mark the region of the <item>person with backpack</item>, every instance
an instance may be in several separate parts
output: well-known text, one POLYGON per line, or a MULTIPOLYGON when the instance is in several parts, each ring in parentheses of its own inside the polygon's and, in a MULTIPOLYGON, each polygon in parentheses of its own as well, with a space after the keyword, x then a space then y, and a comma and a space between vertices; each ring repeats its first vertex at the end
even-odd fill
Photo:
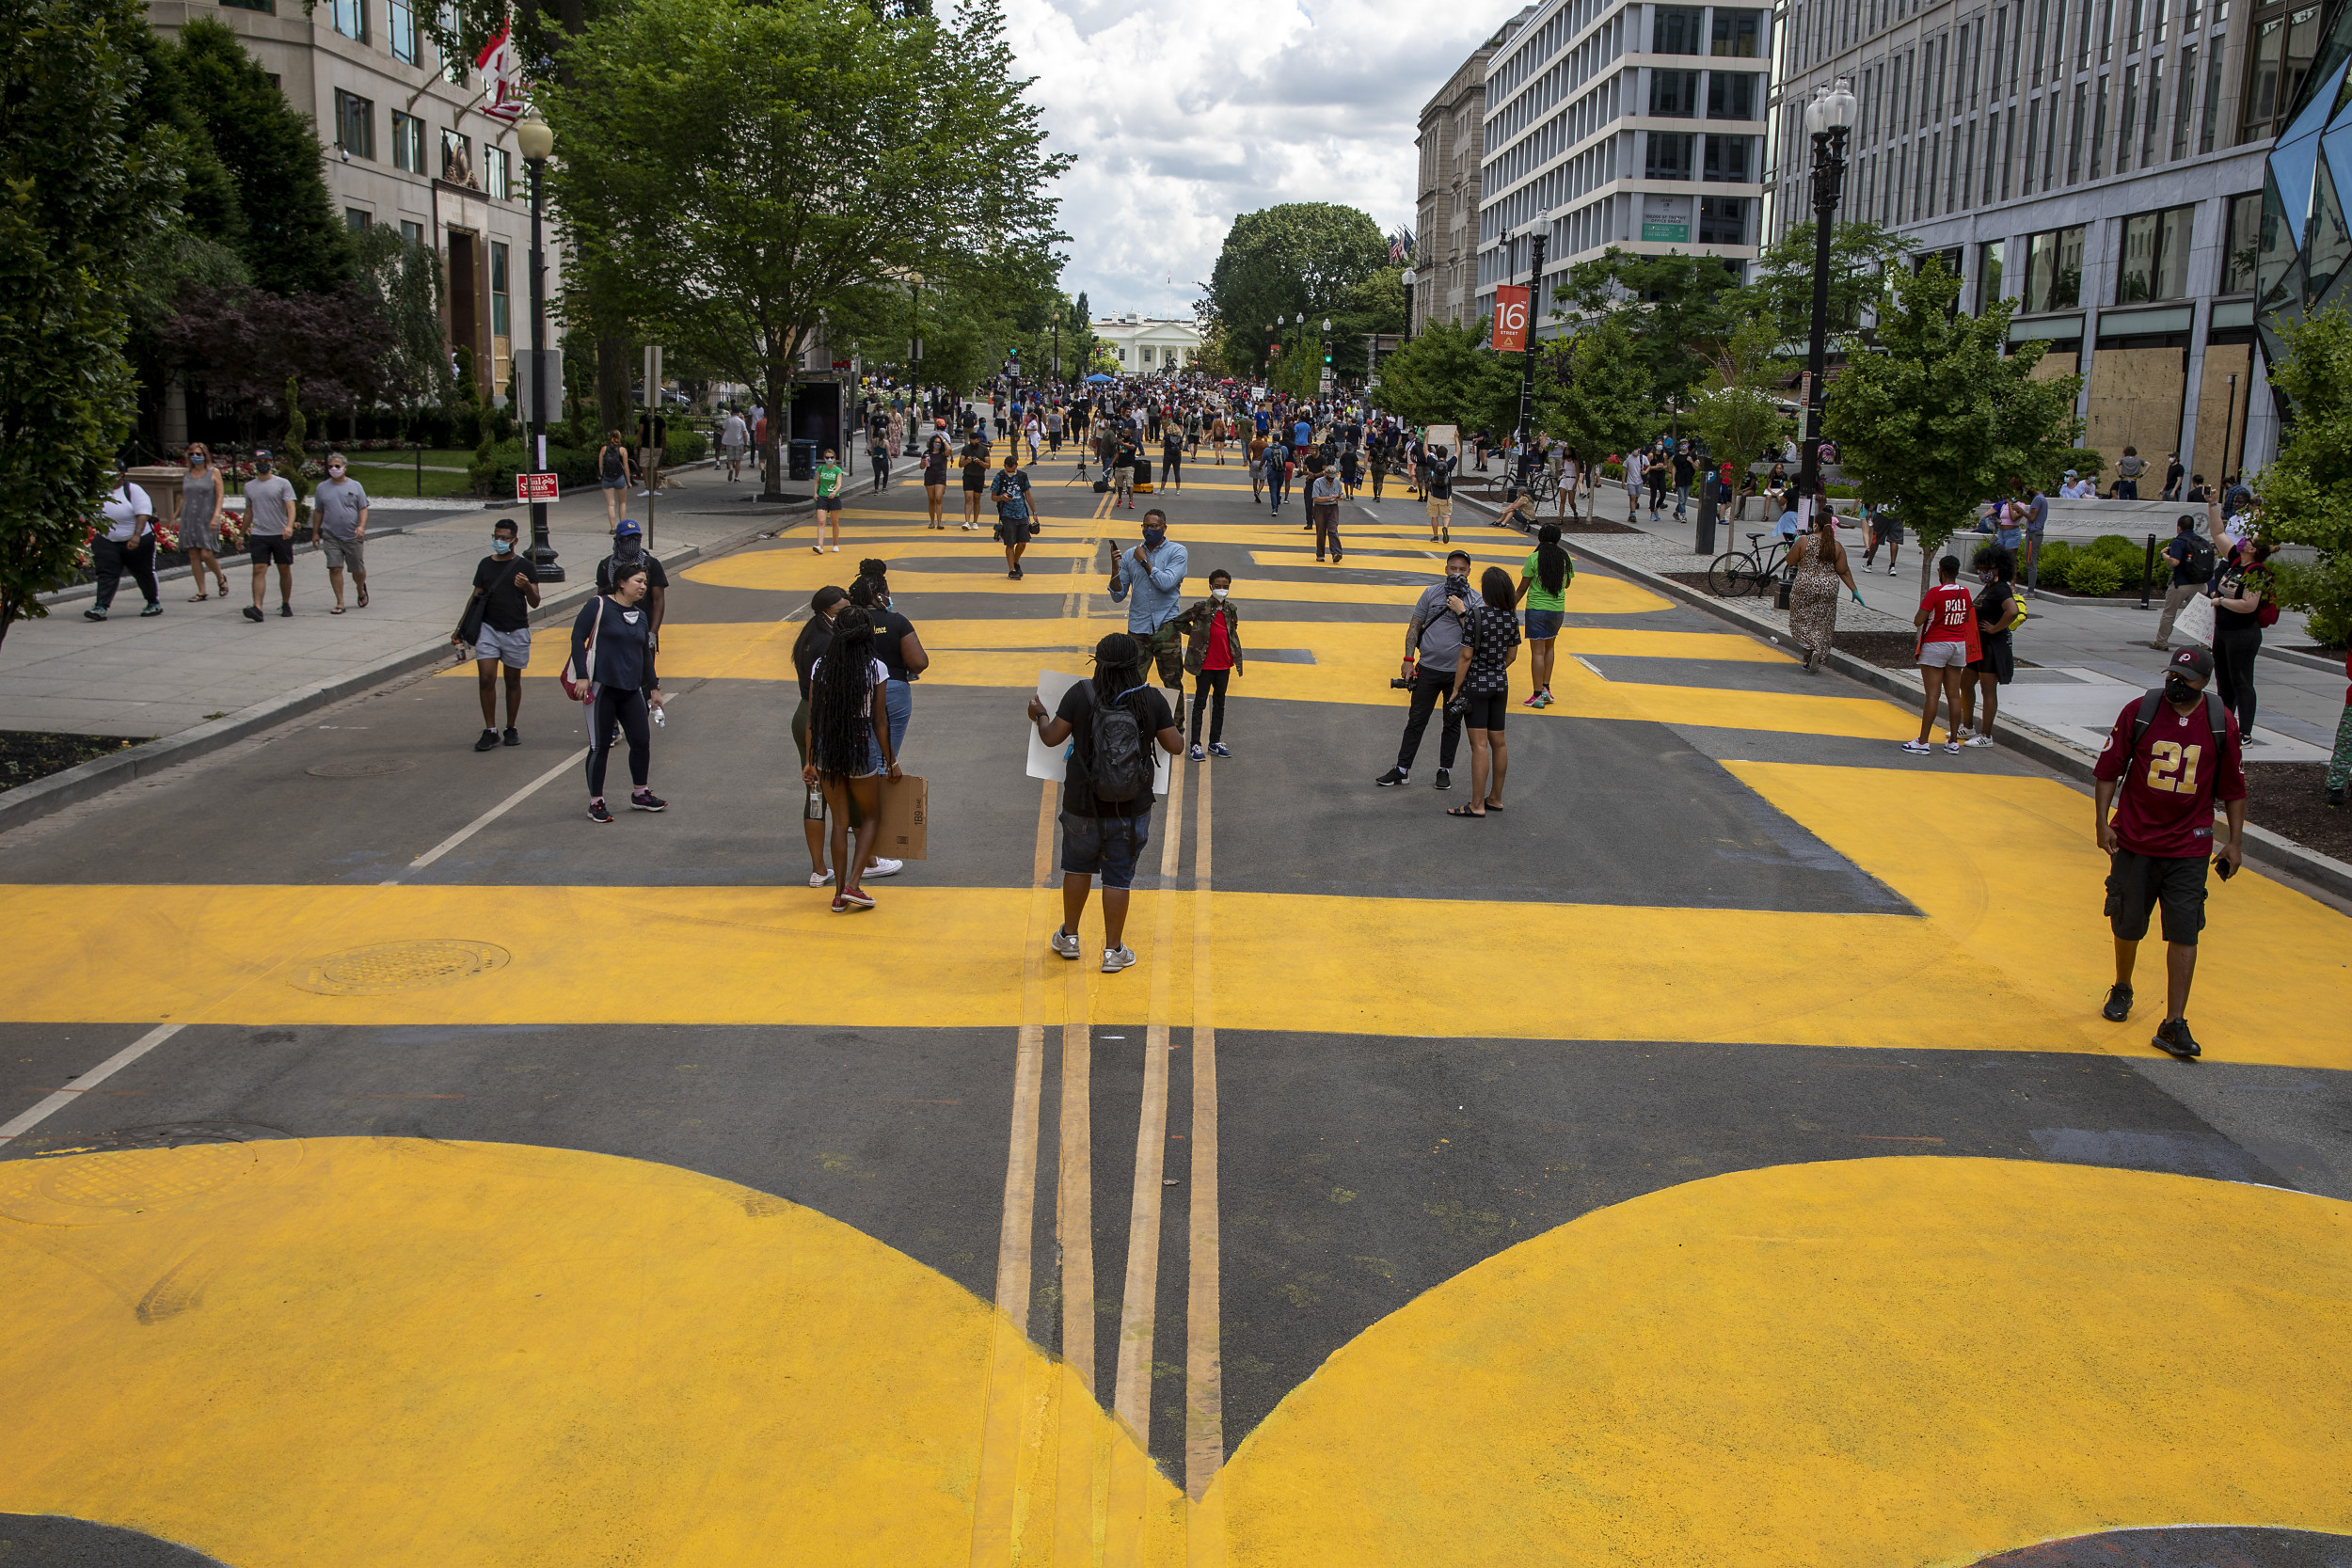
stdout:
POLYGON ((1136 954, 1122 942, 1134 876, 1149 836, 1154 773, 1151 746, 1156 744, 1172 758, 1183 749, 1184 737, 1162 694, 1148 682, 1142 646, 1128 633, 1111 633, 1097 642, 1092 677, 1073 683, 1051 713, 1033 693, 1027 703, 1028 717, 1049 749, 1070 743, 1061 803, 1064 919, 1049 940, 1054 953, 1073 962, 1082 957, 1078 928, 1096 874, 1103 879, 1104 934, 1101 972, 1112 974, 1136 963, 1136 954))
POLYGON ((809 666, 808 756, 802 774, 803 784, 822 789, 831 821, 830 854, 840 878, 830 908, 835 914, 872 910, 876 901, 862 889, 862 879, 868 874, 880 825, 881 780, 885 773, 893 782, 903 776, 891 739, 886 700, 887 668, 876 653, 876 629, 868 610, 845 603, 834 614, 830 644, 809 666))
POLYGON ((1005 549, 1009 578, 1018 580, 1025 575, 1019 562, 1035 530, 1030 505, 1031 483, 1029 475, 1020 467, 1017 448, 1009 447, 1002 467, 992 479, 991 495, 999 515, 993 534, 1005 549))
POLYGON ((474 748, 478 752, 522 744, 517 726, 524 669, 528 667, 532 635, 528 614, 541 604, 537 570, 526 552, 517 551, 519 533, 514 518, 501 518, 493 525, 492 552, 478 562, 470 595, 451 641, 462 651, 469 643, 473 647, 485 728, 474 748), (495 722, 498 674, 503 665, 507 723, 502 739, 495 722))
POLYGON ((1431 529, 1431 542, 1450 544, 1450 524, 1453 512, 1453 483, 1457 462, 1442 445, 1426 447, 1418 467, 1424 487, 1426 518, 1431 529))
POLYGON ((1270 502, 1270 515, 1279 517, 1282 501, 1290 483, 1294 452, 1278 433, 1269 437, 1263 452, 1264 482, 1266 493, 1270 502))
POLYGON ((1565 623, 1565 594, 1574 577, 1573 560, 1560 543, 1561 531, 1554 524, 1543 524, 1537 531, 1537 547, 1524 561, 1516 599, 1524 604, 1526 642, 1529 650, 1533 689, 1524 705, 1541 709, 1553 702, 1550 686, 1558 636, 1565 623))
POLYGON ((2209 583, 2216 564, 2216 553, 2211 540, 2197 533, 2195 516, 2185 513, 2176 519, 2176 535, 2166 546, 2164 554, 2170 563, 2170 574, 2159 624, 2150 646, 2159 651, 2169 652, 2169 639, 2178 612, 2209 583))
POLYGON ((2260 744, 2254 734, 2256 707, 2255 674, 2264 627, 2276 623, 2279 614, 2272 574, 2266 563, 2272 548, 2265 540, 2240 540, 2209 586, 2215 601, 2215 630, 2212 651, 2217 684, 2221 702, 2233 712, 2246 745, 2260 744))
POLYGON ((659 814, 667 803, 649 789, 650 716, 662 710, 662 697, 652 667, 649 623, 642 604, 647 590, 647 575, 643 562, 615 565, 611 590, 588 601, 575 620, 564 680, 567 692, 577 692, 586 705, 590 743, 587 760, 590 819, 603 825, 614 821, 603 795, 608 760, 616 734, 626 734, 632 787, 630 809, 659 814))
POLYGON ((2101 1012, 2106 1019, 2122 1023, 2131 1015, 2136 955, 2153 913, 2159 911, 2167 953, 2167 1006, 2153 1044, 2181 1059, 2201 1054, 2185 1016, 2205 916, 2208 866, 2217 867, 2225 882, 2240 867, 2247 805, 2240 729, 2221 697, 2205 689, 2215 671, 2213 657, 2202 648, 2187 647, 2170 656, 2163 688, 2136 698, 2122 708, 2094 768, 2094 835, 2110 861, 2105 906, 2114 939, 2116 978, 2101 1012), (2229 838, 2217 853, 2213 844, 2216 802, 2225 808, 2229 838))
POLYGON ((609 526, 618 524, 624 512, 624 504, 632 476, 632 462, 619 429, 611 429, 597 458, 597 472, 607 509, 609 526))

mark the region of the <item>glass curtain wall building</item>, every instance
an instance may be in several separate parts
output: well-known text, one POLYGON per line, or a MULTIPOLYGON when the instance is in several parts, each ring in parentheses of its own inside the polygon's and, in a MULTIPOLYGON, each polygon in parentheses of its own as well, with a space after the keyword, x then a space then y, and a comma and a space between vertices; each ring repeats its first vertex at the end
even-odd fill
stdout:
POLYGON ((2352 181, 2352 8, 2339 8, 2307 73, 2280 107, 2285 123, 2267 162, 2258 230, 2252 232, 2250 262, 2257 278, 2257 326, 2265 354, 2275 358, 2281 351, 2278 326, 2311 311, 2345 306, 2352 294, 2352 232, 2345 214, 2346 181, 2352 181))

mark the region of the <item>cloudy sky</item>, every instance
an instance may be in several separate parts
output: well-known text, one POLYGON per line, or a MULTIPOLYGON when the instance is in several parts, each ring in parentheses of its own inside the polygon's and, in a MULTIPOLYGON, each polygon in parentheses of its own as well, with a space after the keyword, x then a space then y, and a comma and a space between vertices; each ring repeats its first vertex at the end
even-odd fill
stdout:
POLYGON ((1061 228, 1072 236, 1064 287, 1088 292, 1093 311, 1187 316, 1235 214, 1283 202, 1319 200, 1359 206, 1386 231, 1413 218, 1418 111, 1470 53, 1519 6, 1494 0, 1464 7, 1395 0, 1006 0, 1009 40, 1034 84, 1054 148, 1079 159, 1061 183, 1061 228))

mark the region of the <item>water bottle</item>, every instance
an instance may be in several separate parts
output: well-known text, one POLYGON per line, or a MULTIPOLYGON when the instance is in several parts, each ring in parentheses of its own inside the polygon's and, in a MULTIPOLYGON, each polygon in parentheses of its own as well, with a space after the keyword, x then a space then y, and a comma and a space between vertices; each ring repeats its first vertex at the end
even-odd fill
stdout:
POLYGON ((804 809, 804 819, 810 821, 822 821, 825 816, 825 800, 821 785, 813 784, 808 786, 804 809))

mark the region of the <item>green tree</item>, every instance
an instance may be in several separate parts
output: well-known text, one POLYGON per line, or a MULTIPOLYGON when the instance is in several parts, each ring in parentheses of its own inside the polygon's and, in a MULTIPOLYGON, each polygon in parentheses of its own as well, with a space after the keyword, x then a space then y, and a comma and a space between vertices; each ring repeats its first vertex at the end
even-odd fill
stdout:
POLYGON ((386 225, 375 225, 356 238, 361 283, 373 297, 391 333, 392 346, 380 366, 382 390, 411 416, 424 404, 443 401, 450 392, 448 344, 441 318, 442 275, 434 252, 386 225))
POLYGON ((1720 259, 1672 252, 1658 256, 1637 255, 1612 246, 1599 257, 1571 267, 1548 314, 1583 322, 1610 312, 1623 311, 1652 397, 1660 404, 1686 403, 1708 371, 1714 351, 1731 325, 1723 304, 1737 281, 1729 266, 1720 259))
POLYGON ((1824 413, 1825 434, 1837 444, 1844 472, 1859 482, 1863 499, 1886 508, 1917 534, 1923 569, 1942 545, 1968 521, 1979 504, 2006 490, 2010 479, 2042 471, 2057 451, 2072 444, 2079 376, 2032 377, 2044 345, 2028 341, 2005 354, 2013 302, 2002 302, 1977 318, 1953 313, 1960 280, 1932 261, 1915 276, 1899 269, 1890 275, 1891 294, 1879 305, 1879 351, 1853 359, 1830 388, 1824 413))
MULTIPOLYGON (((1044 151, 1044 135, 1006 40, 997 0, 975 0, 949 24, 923 16, 882 18, 855 0, 781 0, 766 6, 696 0, 648 0, 591 24, 566 57, 571 80, 545 92, 560 143, 554 184, 581 257, 613 285, 634 320, 688 356, 760 388, 770 408, 789 408, 799 357, 830 314, 879 316, 876 293, 901 291, 911 272, 944 284, 1028 273, 1054 242, 1052 183, 1070 160, 1044 151)), ((771 421, 768 473, 772 489, 783 420, 771 421)))
POLYGON ((1566 340, 1548 344, 1537 389, 1536 420, 1542 430, 1564 440, 1587 469, 1613 454, 1626 454, 1656 434, 1661 420, 1647 384, 1647 372, 1624 312, 1610 312, 1566 340))
POLYGON ((1388 266, 1388 243, 1372 218, 1358 209, 1327 203, 1292 203, 1237 215, 1226 237, 1208 283, 1208 296, 1224 331, 1226 368, 1232 374, 1254 373, 1268 364, 1267 347, 1284 341, 1295 354, 1301 313, 1312 324, 1345 308, 1356 286, 1388 266), (1279 333, 1265 330, 1277 321, 1284 325, 1279 333))
POLYGON ((1783 340, 1778 324, 1770 315, 1755 314, 1739 323, 1716 351, 1708 379, 1696 393, 1683 422, 1704 439, 1716 461, 1731 461, 1743 470, 1764 449, 1790 432, 1790 420, 1781 411, 1779 388, 1789 365, 1774 352, 1783 340))
POLYGON ((2338 307, 2280 324, 2279 328, 2287 355, 2270 370, 2271 383, 2285 402, 2288 420, 2282 447, 2260 479, 2262 533, 2274 542, 2310 545, 2318 552, 2314 564, 2278 566, 2280 603, 2308 611, 2313 640, 2332 647, 2352 640, 2352 318, 2338 307))
MULTIPOLYGON (((1825 319, 1833 344, 1849 336, 1870 341, 1861 323, 1865 309, 1878 304, 1885 290, 1885 277, 1913 251, 1912 241, 1869 222, 1850 222, 1837 225, 1832 231, 1829 297, 1825 319)), ((1758 256, 1749 284, 1740 290, 1733 308, 1744 315, 1759 314, 1775 324, 1781 345, 1803 344, 1809 341, 1815 261, 1815 229, 1809 221, 1797 224, 1758 256)))
POLYGON ((331 202, 322 171, 325 151, 308 117, 297 112, 232 31, 217 21, 199 16, 180 29, 175 90, 199 119, 213 153, 235 183, 241 223, 234 233, 218 235, 238 251, 254 284, 277 294, 328 291, 354 276, 355 262, 349 230, 331 202))
POLYGON ((1501 432, 1517 423, 1522 372, 1518 356, 1500 356, 1484 348, 1488 323, 1483 320, 1467 326, 1438 321, 1382 359, 1380 401, 1383 406, 1413 424, 1454 423, 1468 432, 1482 429, 1501 432))

